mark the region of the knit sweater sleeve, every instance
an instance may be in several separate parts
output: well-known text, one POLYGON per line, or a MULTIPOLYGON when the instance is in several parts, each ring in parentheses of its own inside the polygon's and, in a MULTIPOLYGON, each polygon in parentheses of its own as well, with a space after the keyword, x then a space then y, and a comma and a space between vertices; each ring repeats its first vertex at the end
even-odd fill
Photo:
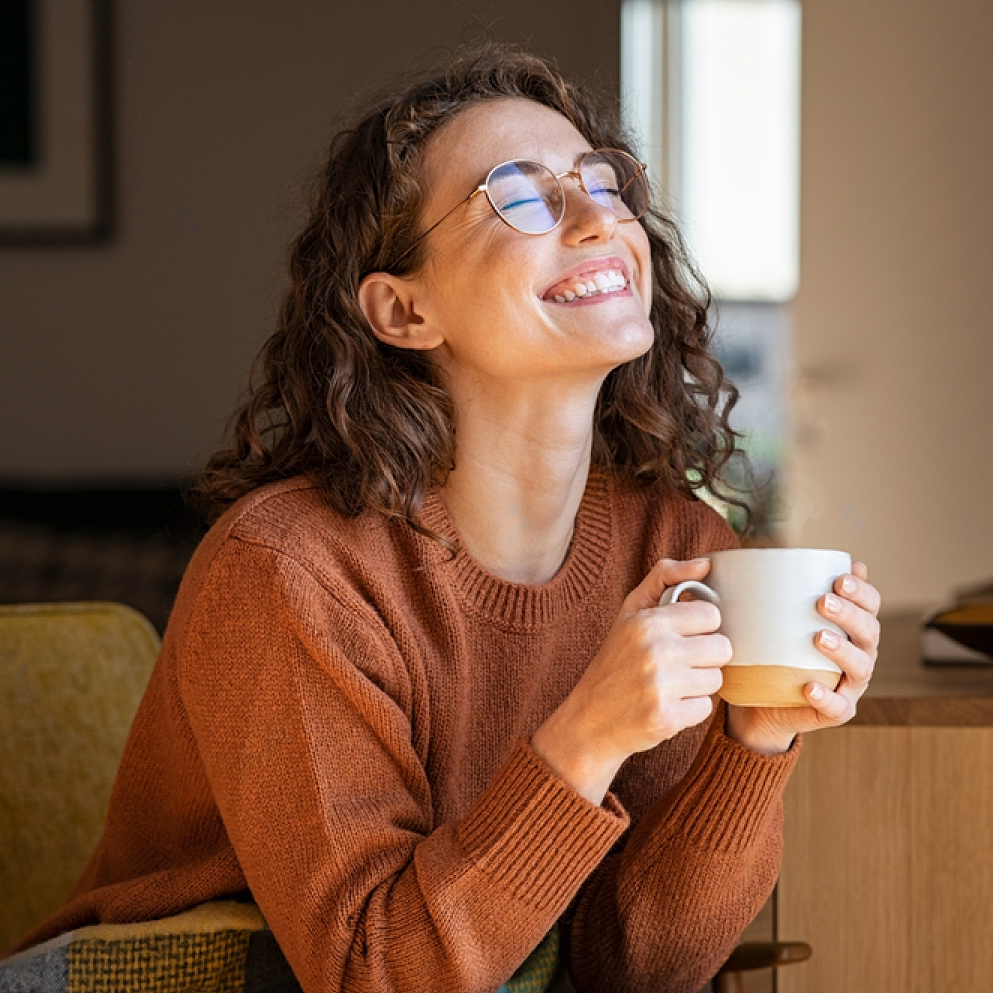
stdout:
POLYGON ((556 921, 585 880, 627 828, 627 815, 613 798, 595 807, 558 780, 524 742, 518 745, 465 816, 456 823, 435 824, 423 753, 414 744, 420 718, 403 658, 373 609, 353 592, 351 598, 284 553, 233 538, 221 547, 197 596, 176 662, 181 698, 222 820, 253 894, 306 993, 342 991, 484 993, 506 981, 556 921))
MULTIPOLYGON (((770 895, 778 876, 782 847, 783 792, 803 746, 799 734, 788 752, 771 756, 759 754, 726 737, 727 704, 720 700, 695 758, 681 780, 668 786, 634 826, 619 850, 604 859, 582 889, 571 911, 569 970, 579 993, 624 990, 628 993, 690 993, 701 988, 729 956, 745 927, 753 920, 770 895)), ((717 513, 700 503, 681 516, 686 533, 677 557, 688 558, 739 545, 737 537, 717 513)))
POLYGON ((634 827, 620 850, 604 860, 584 886, 576 902, 570 933, 570 974, 579 993, 624 989, 628 993, 691 993, 704 985, 731 953, 741 933, 769 897, 778 875, 782 844, 782 792, 800 752, 800 737, 783 755, 767 756, 753 752, 724 735, 725 704, 721 702, 698 754, 686 776, 655 803, 634 827))

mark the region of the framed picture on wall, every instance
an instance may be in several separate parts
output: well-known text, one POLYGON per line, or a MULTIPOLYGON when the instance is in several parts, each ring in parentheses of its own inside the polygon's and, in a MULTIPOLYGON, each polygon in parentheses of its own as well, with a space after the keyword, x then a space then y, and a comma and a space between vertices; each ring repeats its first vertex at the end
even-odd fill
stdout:
POLYGON ((111 230, 110 39, 110 0, 1 0, 0 5, 0 243, 87 242, 106 238, 111 230))

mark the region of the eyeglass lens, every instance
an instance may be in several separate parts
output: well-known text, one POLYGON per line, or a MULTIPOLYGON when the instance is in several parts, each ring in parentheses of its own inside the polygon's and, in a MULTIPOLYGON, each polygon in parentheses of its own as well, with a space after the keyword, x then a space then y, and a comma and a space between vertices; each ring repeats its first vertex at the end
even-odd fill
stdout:
MULTIPOLYGON (((486 190, 492 206, 505 221, 522 233, 539 234, 552 230, 563 217, 565 202, 561 183, 549 169, 540 163, 527 160, 516 160, 496 166, 487 177, 486 190)), ((641 165, 625 153, 613 149, 589 153, 582 158, 579 171, 586 191, 595 202, 609 209, 621 220, 632 220, 643 215, 649 207, 649 190, 641 165)))
POLYGON ((562 218, 565 204, 561 185, 552 172, 541 164, 525 160, 517 160, 502 164, 493 169, 487 180, 486 190, 492 205, 499 215, 513 227, 524 233, 537 234, 552 230, 562 218))
POLYGON ((629 220, 640 217, 647 211, 649 204, 649 191, 644 171, 638 162, 623 152, 612 150, 601 150, 587 154, 581 161, 580 172, 585 189, 594 201, 612 210, 620 220, 629 220))

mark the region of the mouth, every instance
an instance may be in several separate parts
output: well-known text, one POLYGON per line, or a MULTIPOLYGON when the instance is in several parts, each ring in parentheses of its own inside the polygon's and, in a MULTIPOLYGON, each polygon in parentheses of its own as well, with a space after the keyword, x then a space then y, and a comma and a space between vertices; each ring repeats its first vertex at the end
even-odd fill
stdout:
POLYGON ((577 267, 546 290, 541 298, 545 302, 573 305, 597 302, 613 296, 631 296, 630 279, 626 264, 617 257, 593 260, 577 267))

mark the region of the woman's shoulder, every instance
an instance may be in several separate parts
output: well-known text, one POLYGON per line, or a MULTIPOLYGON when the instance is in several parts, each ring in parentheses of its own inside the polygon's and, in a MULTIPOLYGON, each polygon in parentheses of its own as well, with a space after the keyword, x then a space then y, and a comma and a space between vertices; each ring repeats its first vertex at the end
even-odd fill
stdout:
POLYGON ((363 548, 372 548, 394 539, 394 533, 384 516, 368 511, 352 516, 342 514, 332 506, 318 482, 305 476, 263 485, 243 496, 221 515, 203 540, 203 550, 233 540, 261 546, 305 562, 316 558, 326 562, 329 552, 347 550, 353 554, 363 548))
POLYGON ((236 582, 244 570, 225 567, 229 561, 255 563, 255 567, 271 572, 276 569, 287 576, 308 574, 311 581, 332 591, 361 584, 363 575, 388 575, 405 554, 395 546, 403 541, 401 529, 391 525, 383 515, 368 511, 355 516, 342 515, 330 504, 318 483, 305 476, 268 484, 249 492, 224 511, 201 541, 188 566, 180 593, 197 595, 210 575, 224 574, 228 583, 236 582))
POLYGON ((353 517, 338 513, 327 500, 318 484, 303 477, 265 485, 240 498, 223 513, 198 546, 183 577, 164 638, 164 648, 178 657, 190 639, 218 626, 255 622, 262 614, 308 625, 345 619, 345 635, 377 639, 382 633, 376 602, 405 596, 410 568, 409 550, 404 549, 404 529, 391 524, 383 515, 370 512, 353 517))

